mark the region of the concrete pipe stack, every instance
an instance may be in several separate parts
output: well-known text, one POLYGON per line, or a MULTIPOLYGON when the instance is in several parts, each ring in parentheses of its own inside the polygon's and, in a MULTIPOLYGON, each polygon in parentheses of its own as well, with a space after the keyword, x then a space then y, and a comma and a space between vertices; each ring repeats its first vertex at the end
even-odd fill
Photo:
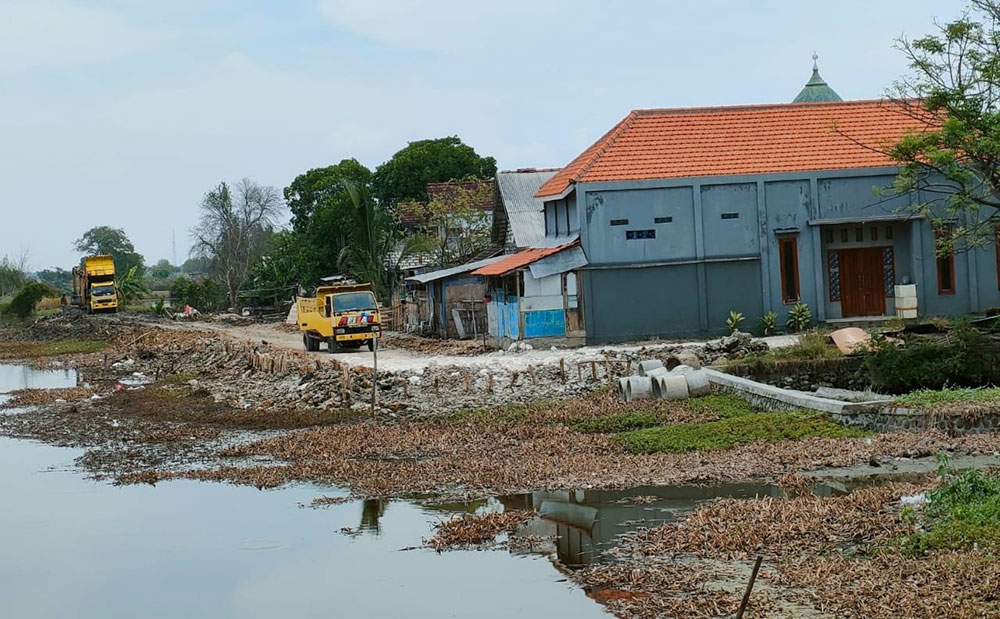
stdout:
POLYGON ((700 368, 700 363, 695 355, 688 353, 671 357, 668 361, 669 371, 660 360, 648 360, 640 362, 637 370, 638 376, 620 377, 618 387, 619 393, 623 400, 628 401, 651 398, 655 399, 678 400, 707 395, 711 390, 707 372, 700 368))

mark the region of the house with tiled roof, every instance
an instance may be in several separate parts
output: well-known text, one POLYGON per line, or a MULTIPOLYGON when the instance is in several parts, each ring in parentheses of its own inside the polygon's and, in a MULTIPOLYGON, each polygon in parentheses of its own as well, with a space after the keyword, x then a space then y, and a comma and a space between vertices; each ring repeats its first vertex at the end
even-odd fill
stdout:
MULTIPOLYGON (((729 311, 741 312, 752 329, 765 313, 774 312, 783 325, 792 306, 808 304, 814 319, 829 322, 974 312, 1000 304, 996 246, 937 257, 934 235, 947 233, 907 208, 927 197, 893 192, 897 165, 884 151, 900 137, 935 126, 915 105, 878 100, 845 101, 824 81, 814 63, 813 76, 793 103, 720 107, 634 110, 541 186, 534 196, 542 201, 547 240, 550 247, 575 238, 586 263, 577 267, 582 326, 590 343, 658 336, 681 337, 724 332, 729 311)), ((505 261, 497 261, 487 269, 501 269, 505 261)))

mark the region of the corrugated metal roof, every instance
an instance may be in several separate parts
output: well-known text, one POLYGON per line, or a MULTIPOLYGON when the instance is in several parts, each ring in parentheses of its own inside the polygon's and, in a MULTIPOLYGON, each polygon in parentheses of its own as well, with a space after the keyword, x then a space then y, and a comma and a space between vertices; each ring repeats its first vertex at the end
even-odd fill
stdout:
POLYGON ((558 172, 558 169, 527 169, 512 171, 502 171, 498 173, 496 179, 502 203, 507 215, 509 231, 515 246, 519 248, 530 247, 536 244, 545 234, 543 207, 543 202, 533 197, 541 186, 558 172))
MULTIPOLYGON (((510 254, 503 256, 496 263, 481 267, 474 272, 473 275, 494 276, 501 276, 523 267, 562 250, 569 245, 552 247, 532 248, 521 251, 515 254, 510 254)), ((572 241, 571 244, 576 243, 576 241, 572 241)))
POLYGON ((476 261, 453 267, 419 274, 405 279, 409 282, 426 283, 475 270, 489 265, 506 257, 502 255, 476 261))
POLYGON ((529 269, 533 277, 537 279, 577 269, 589 264, 583 249, 577 244, 543 258, 529 265, 529 269))

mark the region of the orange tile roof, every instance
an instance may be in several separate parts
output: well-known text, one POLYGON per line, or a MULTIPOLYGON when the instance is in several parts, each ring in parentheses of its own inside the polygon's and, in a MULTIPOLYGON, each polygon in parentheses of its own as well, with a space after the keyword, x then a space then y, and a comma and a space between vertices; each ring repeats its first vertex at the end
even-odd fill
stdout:
POLYGON ((558 196, 576 182, 597 182, 879 167, 896 165, 889 157, 878 151, 909 132, 918 132, 935 126, 933 119, 914 118, 917 109, 886 101, 853 101, 849 102, 809 103, 693 108, 635 110, 541 187, 535 197, 558 196))
POLYGON ((533 263, 545 257, 556 253, 579 242, 575 240, 555 247, 539 248, 530 248, 507 256, 498 261, 480 268, 472 272, 473 275, 490 276, 501 276, 533 263))

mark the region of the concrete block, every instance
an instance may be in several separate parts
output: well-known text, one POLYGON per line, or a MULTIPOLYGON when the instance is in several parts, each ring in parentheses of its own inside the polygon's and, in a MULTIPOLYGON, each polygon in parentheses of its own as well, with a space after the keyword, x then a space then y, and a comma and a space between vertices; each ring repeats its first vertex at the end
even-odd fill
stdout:
POLYGON ((663 368, 664 366, 662 362, 658 360, 652 359, 654 360, 644 360, 639 363, 638 372, 638 376, 646 376, 649 371, 659 368, 663 368))
POLYGON ((898 307, 896 313, 898 318, 907 319, 917 318, 918 316, 917 309, 899 309, 898 307))
POLYGON ((910 284, 906 285, 894 285, 894 296, 899 297, 916 297, 916 284, 910 284))

